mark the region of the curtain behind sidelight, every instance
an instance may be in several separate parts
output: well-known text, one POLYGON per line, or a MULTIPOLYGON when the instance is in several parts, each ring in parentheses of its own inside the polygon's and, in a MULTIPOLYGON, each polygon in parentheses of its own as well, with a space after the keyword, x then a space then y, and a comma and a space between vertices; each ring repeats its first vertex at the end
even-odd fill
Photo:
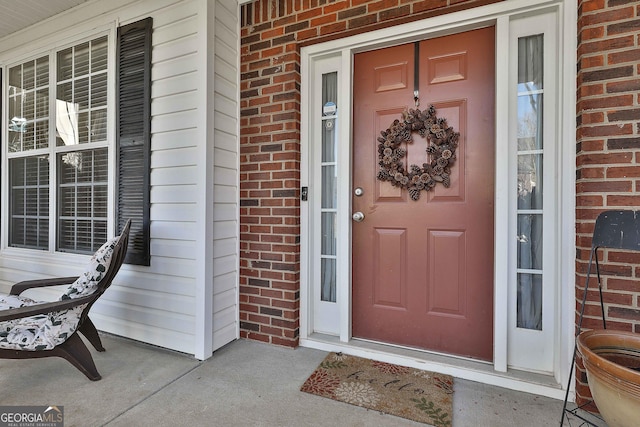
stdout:
POLYGON ((336 127, 335 110, 325 107, 337 104, 337 72, 322 75, 322 107, 323 112, 322 123, 322 179, 321 204, 321 301, 336 302, 336 235, 337 189, 336 134, 336 127))
POLYGON ((543 203, 543 184, 542 180, 543 148, 543 34, 518 39, 518 46, 518 218, 517 222, 518 232, 518 281, 517 326, 521 328, 542 330, 542 293, 543 203))

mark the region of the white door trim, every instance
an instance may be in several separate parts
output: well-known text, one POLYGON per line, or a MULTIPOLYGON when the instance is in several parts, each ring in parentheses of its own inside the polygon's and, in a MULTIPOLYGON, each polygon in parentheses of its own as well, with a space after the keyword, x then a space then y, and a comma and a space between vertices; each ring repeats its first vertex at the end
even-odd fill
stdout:
MULTIPOLYGON (((314 334, 310 284, 311 262, 308 246, 314 223, 309 204, 301 201, 301 318, 300 343, 304 346, 326 349, 348 349, 352 353, 360 352, 387 361, 407 364, 416 363, 422 368, 451 373, 460 377, 561 398, 573 347, 574 256, 575 180, 575 150, 572 144, 563 144, 558 153, 558 166, 560 179, 558 213, 562 223, 557 230, 562 232, 556 248, 560 267, 557 272, 558 324, 555 347, 558 351, 552 384, 539 383, 539 390, 531 383, 539 380, 525 376, 524 380, 507 372, 507 358, 508 312, 508 294, 509 272, 503 265, 509 254, 508 227, 497 226, 509 223, 509 217, 508 128, 499 122, 496 127, 495 236, 494 361, 488 373, 476 363, 449 358, 443 362, 439 355, 416 357, 412 351, 388 347, 384 349, 351 340, 351 265, 351 152, 352 58, 355 53, 432 37, 460 32, 491 25, 496 25, 496 52, 507 52, 509 44, 509 24, 511 19, 525 13, 558 11, 563 64, 559 64, 560 109, 558 141, 575 141, 575 88, 576 5, 570 0, 545 1, 513 0, 498 3, 314 45, 303 48, 301 54, 302 90, 301 115, 301 139, 302 145, 301 186, 310 186, 313 181, 309 145, 315 129, 308 118, 314 61, 329 57, 340 57, 340 77, 338 120, 342 123, 339 132, 338 174, 339 178, 338 197, 338 273, 339 335, 334 338, 314 334)), ((509 88, 501 83, 508 82, 508 57, 498 54, 496 58, 496 117, 508 117, 509 88)))

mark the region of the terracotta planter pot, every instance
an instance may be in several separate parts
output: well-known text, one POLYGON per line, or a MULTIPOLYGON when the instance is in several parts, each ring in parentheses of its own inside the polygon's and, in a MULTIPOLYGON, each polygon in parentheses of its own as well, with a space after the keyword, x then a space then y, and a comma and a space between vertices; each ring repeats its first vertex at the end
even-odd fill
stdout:
POLYGON ((631 427, 638 426, 640 422, 640 334, 628 332, 608 330, 594 330, 581 333, 578 337, 577 342, 578 350, 582 356, 587 375, 589 385, 594 400, 602 416, 610 427, 631 427))

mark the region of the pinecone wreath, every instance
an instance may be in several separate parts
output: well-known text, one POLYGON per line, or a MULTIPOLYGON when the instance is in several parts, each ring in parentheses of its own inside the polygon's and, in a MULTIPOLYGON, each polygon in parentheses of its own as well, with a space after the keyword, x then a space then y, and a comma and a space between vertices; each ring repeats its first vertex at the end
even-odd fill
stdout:
POLYGON ((451 166, 456 161, 456 152, 460 134, 447 126, 446 119, 436 117, 436 111, 434 106, 430 105, 428 109, 422 111, 418 109, 411 109, 403 113, 402 120, 394 120, 390 127, 381 133, 377 139, 378 143, 379 170, 377 176, 378 180, 390 182, 393 186, 406 188, 412 200, 417 201, 422 191, 431 191, 439 181, 447 189, 450 185, 451 166), (428 140, 426 151, 431 161, 420 166, 413 164, 406 171, 402 161, 407 151, 400 146, 404 143, 413 143, 412 132, 417 132, 428 140))

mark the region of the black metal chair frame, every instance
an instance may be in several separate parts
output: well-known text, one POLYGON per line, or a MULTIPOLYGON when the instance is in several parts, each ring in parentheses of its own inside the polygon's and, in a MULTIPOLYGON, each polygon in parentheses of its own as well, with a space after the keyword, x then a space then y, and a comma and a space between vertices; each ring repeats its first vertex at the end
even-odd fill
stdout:
MULTIPOLYGON (((601 213, 596 219, 582 301, 576 329, 575 340, 581 332, 593 263, 595 265, 599 294, 603 326, 606 330, 606 322, 603 298, 600 268, 597 255, 599 249, 615 249, 635 251, 640 251, 640 211, 626 210, 609 210, 601 213)), ((562 427, 566 416, 570 414, 581 420, 585 425, 598 426, 580 412, 583 408, 591 403, 590 401, 579 407, 572 409, 567 408, 569 393, 575 367, 577 348, 574 340, 574 348, 565 397, 560 425, 562 427)), ((601 418, 591 414, 596 419, 601 420, 601 418)))

